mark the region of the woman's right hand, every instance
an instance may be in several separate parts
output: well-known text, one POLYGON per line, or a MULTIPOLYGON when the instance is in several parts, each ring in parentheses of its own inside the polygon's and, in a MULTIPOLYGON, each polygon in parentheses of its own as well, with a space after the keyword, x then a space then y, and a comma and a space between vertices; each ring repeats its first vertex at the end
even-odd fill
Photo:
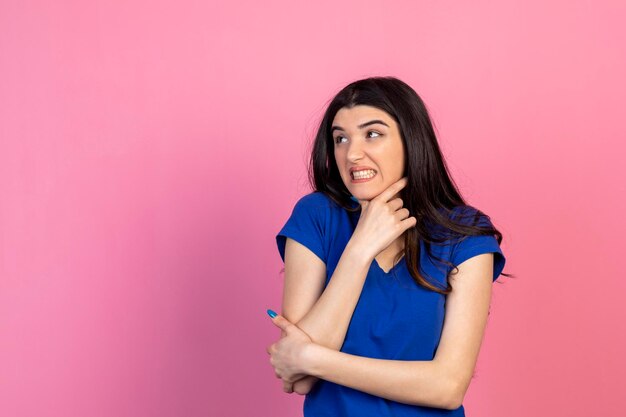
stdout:
POLYGON ((361 253, 373 260, 377 255, 385 249, 408 229, 416 225, 417 221, 415 217, 410 217, 408 209, 402 207, 404 202, 399 198, 393 198, 407 183, 407 178, 403 177, 371 200, 359 200, 361 207, 360 218, 351 238, 350 243, 361 253))
MULTIPOLYGON (((318 380, 319 380, 316 376, 308 375, 294 382, 289 388, 285 389, 285 392, 295 392, 300 395, 304 395, 308 394, 318 380), (286 390, 290 388, 290 391, 286 390)), ((289 383, 284 383, 284 388, 287 384, 289 383)))
MULTIPOLYGON (((283 391, 286 393, 292 393, 294 392, 300 395, 304 395, 308 394, 315 384, 319 379, 316 377, 311 375, 307 375, 302 378, 294 382, 289 382, 283 381, 283 391)), ((281 329, 281 339, 286 335, 285 331, 281 329)))

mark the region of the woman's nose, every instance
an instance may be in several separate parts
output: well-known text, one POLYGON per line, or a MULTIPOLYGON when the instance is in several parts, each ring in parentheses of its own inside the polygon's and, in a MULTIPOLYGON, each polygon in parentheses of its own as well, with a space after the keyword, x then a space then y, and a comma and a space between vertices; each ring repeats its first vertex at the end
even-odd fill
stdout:
POLYGON ((362 158, 363 156, 363 148, 360 144, 356 142, 352 142, 349 146, 348 153, 347 151, 347 156, 349 160, 354 161, 362 158))

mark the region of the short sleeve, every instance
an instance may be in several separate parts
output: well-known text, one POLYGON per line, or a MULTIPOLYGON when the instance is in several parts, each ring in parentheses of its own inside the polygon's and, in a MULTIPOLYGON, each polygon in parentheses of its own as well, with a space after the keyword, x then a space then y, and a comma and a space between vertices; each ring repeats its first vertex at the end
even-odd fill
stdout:
POLYGON ((485 253, 494 253, 493 281, 495 281, 503 270, 506 260, 498 243, 494 236, 469 236, 457 243, 454 247, 452 254, 451 262, 456 266, 460 265, 464 261, 478 255, 485 253))
MULTIPOLYGON (((494 235, 481 235, 479 236, 468 236, 453 245, 450 262, 457 266, 463 262, 475 256, 485 253, 494 253, 493 281, 496 281, 503 270, 506 259, 494 235)), ((484 216, 480 216, 477 225, 482 226, 493 226, 490 220, 484 216)))
POLYGON ((290 216, 282 228, 276 236, 276 241, 280 256, 284 263, 285 257, 286 238, 290 238, 298 242, 306 247, 310 250, 325 263, 327 259, 325 240, 325 228, 326 218, 328 211, 328 202, 325 196, 321 192, 316 192, 304 196, 295 205, 290 216))

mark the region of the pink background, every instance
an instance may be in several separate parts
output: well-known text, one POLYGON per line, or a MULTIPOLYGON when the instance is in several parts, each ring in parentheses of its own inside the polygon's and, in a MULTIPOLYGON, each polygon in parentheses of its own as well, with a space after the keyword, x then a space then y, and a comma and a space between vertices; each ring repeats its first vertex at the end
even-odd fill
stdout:
POLYGON ((305 167, 309 144, 327 100, 350 81, 373 75, 395 75, 413 86, 428 104, 452 172, 468 201, 488 213, 504 235, 505 271, 519 276, 495 285, 491 314, 476 374, 464 403, 469 416, 619 416, 626 363, 623 255, 625 225, 624 146, 625 3, 621 1, 401 1, 384 4, 367 1, 240 1, 229 5, 197 1, 0 1, 0 416, 300 416, 303 396, 283 394, 264 349, 280 336, 264 309, 281 310, 282 264, 273 239, 299 197, 307 192, 305 167))

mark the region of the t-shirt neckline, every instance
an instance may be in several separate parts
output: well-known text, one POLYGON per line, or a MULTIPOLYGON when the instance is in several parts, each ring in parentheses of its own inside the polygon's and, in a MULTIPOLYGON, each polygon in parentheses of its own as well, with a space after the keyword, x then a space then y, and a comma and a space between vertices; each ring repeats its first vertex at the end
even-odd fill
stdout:
POLYGON ((399 267, 401 263, 405 261, 405 255, 403 255, 397 263, 387 272, 384 271, 375 258, 374 257, 373 262, 381 273, 385 275, 391 275, 395 269, 399 267))

